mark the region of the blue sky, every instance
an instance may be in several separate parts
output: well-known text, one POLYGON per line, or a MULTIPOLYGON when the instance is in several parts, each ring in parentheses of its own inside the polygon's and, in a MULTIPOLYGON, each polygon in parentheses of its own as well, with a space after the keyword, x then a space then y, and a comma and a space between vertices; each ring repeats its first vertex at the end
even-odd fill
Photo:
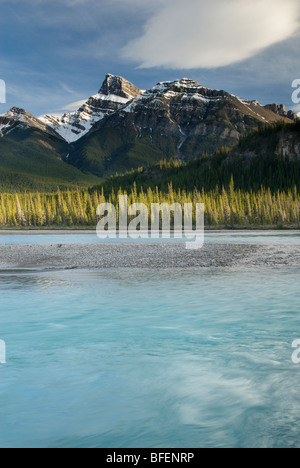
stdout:
MULTIPOLYGON (((257 99, 263 104, 274 102, 283 103, 289 108, 296 108, 291 99, 293 81, 300 78, 300 63, 299 59, 300 43, 300 4, 299 0, 173 0, 0 0, 0 79, 5 80, 7 88, 7 104, 0 104, 0 114, 15 106, 22 107, 37 116, 47 113, 60 113, 67 109, 72 109, 71 103, 83 100, 98 91, 106 73, 121 75, 143 89, 151 87, 159 81, 189 77, 210 88, 223 89, 245 98, 257 99)), ((294 110, 300 111, 300 106, 294 110)))

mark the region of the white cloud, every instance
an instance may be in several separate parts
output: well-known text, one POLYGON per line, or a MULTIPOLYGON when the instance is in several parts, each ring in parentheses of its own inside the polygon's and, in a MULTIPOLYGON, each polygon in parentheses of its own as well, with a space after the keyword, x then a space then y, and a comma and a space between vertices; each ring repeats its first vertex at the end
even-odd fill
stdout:
POLYGON ((166 0, 157 3, 157 10, 146 22, 143 35, 129 42, 122 50, 122 57, 139 63, 141 68, 161 67, 179 69, 204 68, 211 68, 225 66, 250 58, 269 46, 288 39, 296 33, 299 27, 300 5, 298 0, 252 0, 247 2, 243 0, 166 0))
POLYGON ((87 99, 83 100, 82 100, 71 103, 65 106, 60 110, 62 110, 66 112, 70 112, 77 111, 82 105, 86 103, 87 99))
POLYGON ((297 114, 299 117, 300 115, 300 104, 296 105, 293 105, 291 108, 291 110, 297 114))

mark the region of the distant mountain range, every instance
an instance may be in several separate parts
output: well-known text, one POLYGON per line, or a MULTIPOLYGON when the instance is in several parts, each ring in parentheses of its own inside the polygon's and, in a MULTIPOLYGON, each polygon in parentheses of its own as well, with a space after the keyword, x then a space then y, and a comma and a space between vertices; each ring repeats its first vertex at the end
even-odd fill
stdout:
POLYGON ((187 78, 170 82, 162 82, 148 90, 142 91, 122 77, 107 75, 98 93, 87 100, 76 112, 65 114, 60 118, 50 115, 37 118, 22 109, 15 107, 0 117, 0 181, 4 187, 17 185, 20 178, 33 190, 40 178, 40 185, 61 185, 63 177, 64 185, 89 185, 109 176, 142 166, 150 166, 162 159, 178 158, 183 161, 193 160, 205 153, 211 154, 218 148, 225 146, 233 147, 238 143, 240 136, 261 125, 282 120, 289 122, 296 120, 297 116, 282 105, 272 104, 263 107, 256 101, 245 100, 224 91, 209 89, 187 78), (65 178, 69 170, 70 177, 65 178))

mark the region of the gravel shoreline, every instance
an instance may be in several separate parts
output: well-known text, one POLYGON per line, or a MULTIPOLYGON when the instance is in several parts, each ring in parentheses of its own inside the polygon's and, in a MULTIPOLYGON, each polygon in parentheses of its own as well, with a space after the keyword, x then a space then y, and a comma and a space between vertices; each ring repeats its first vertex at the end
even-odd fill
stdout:
POLYGON ((222 268, 242 266, 247 267, 263 267, 300 266, 300 246, 280 245, 211 244, 206 243, 202 249, 194 251, 186 250, 184 243, 135 243, 93 244, 35 245, 0 245, 0 271, 16 269, 110 269, 132 268, 143 269, 205 268, 216 267, 222 268))

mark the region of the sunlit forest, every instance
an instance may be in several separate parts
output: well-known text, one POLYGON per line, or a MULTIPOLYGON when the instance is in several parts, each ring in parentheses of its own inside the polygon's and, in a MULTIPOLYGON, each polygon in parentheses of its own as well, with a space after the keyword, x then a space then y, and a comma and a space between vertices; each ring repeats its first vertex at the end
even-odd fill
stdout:
POLYGON ((274 154, 278 140, 286 135, 288 141, 299 141, 300 121, 288 125, 281 123, 262 127, 243 137, 232 156, 229 148, 223 147, 212 155, 205 154, 199 159, 186 163, 176 160, 164 160, 152 167, 143 167, 110 178, 98 186, 88 189, 67 189, 58 188, 54 192, 17 190, 16 193, 0 193, 0 227, 41 228, 94 228, 97 223, 96 209, 100 203, 112 203, 118 209, 119 195, 128 194, 128 204, 145 203, 150 214, 151 203, 180 203, 182 207, 186 203, 205 203, 205 223, 208 228, 232 228, 281 227, 300 228, 300 159, 296 157, 287 157, 283 154, 274 154), (243 156, 244 150, 253 154, 252 158, 239 157, 239 150, 243 156))
POLYGON ((94 227, 97 222, 96 209, 100 203, 109 202, 116 206, 118 213, 118 196, 124 194, 128 194, 128 204, 143 203, 148 207, 150 213, 151 203, 180 203, 183 208, 184 203, 205 203, 205 222, 206 226, 224 227, 275 226, 279 227, 290 226, 300 227, 300 195, 296 186, 292 189, 273 192, 269 189, 262 188, 256 192, 235 189, 233 177, 228 188, 216 189, 208 191, 202 190, 185 191, 180 189, 174 190, 171 183, 166 192, 151 188, 138 190, 135 183, 130 192, 120 190, 116 193, 113 189, 110 194, 105 194, 104 189, 88 191, 58 191, 54 193, 30 193, 0 194, 0 223, 2 227, 26 227, 30 228, 39 227, 94 227))

